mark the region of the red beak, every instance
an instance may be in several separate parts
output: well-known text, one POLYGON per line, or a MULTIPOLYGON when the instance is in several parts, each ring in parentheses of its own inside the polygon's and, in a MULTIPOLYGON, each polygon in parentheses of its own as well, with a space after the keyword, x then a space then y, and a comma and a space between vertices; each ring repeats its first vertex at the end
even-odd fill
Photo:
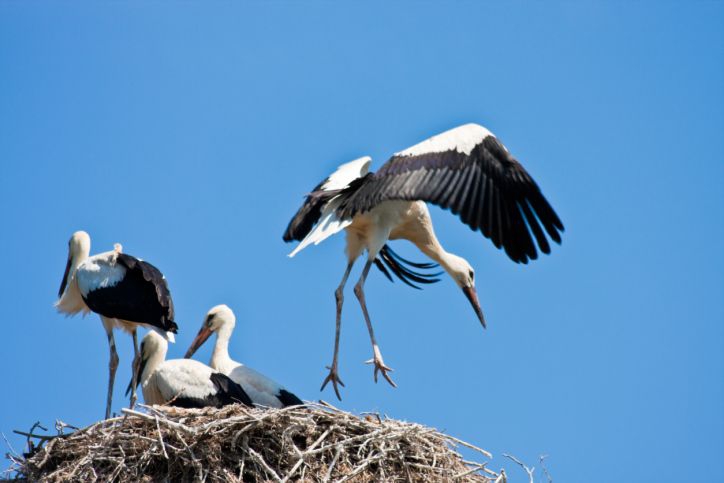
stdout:
POLYGON ((486 324, 484 316, 478 300, 477 294, 474 287, 464 287, 462 290, 473 307, 483 327, 486 328, 486 324))
POLYGON ((198 349, 212 334, 212 330, 208 328, 207 324, 204 323, 186 353, 184 357, 189 359, 198 349))

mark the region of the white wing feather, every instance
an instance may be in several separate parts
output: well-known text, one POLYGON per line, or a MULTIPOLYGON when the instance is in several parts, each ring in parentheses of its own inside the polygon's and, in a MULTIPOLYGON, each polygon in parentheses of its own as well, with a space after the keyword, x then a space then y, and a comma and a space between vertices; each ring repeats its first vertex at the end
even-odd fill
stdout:
POLYGON ((268 407, 282 408, 282 404, 276 396, 283 388, 283 387, 271 379, 253 369, 240 364, 226 375, 232 380, 244 388, 244 389, 254 403, 268 407))
MULTIPOLYGON (((314 228, 299 244, 288 256, 293 257, 300 251, 311 244, 317 245, 327 238, 339 232, 351 224, 352 220, 344 220, 339 218, 335 212, 340 203, 339 197, 335 196, 324 206, 318 222, 314 228)), ((352 161, 339 166, 337 170, 329 176, 327 181, 322 185, 321 189, 327 191, 344 189, 354 180, 364 176, 369 172, 369 167, 371 163, 371 158, 367 156, 352 161)))
POLYGON ((421 142, 401 152, 395 153, 395 156, 411 156, 432 153, 436 153, 454 150, 466 154, 470 154, 474 147, 487 137, 493 135, 490 131, 484 127, 474 123, 470 123, 451 129, 421 142))
POLYGON ((331 174, 321 188, 322 190, 327 191, 343 189, 349 185, 354 180, 366 175, 369 171, 369 167, 371 163, 371 159, 369 156, 365 156, 346 163, 339 166, 336 171, 331 174))
POLYGON ((125 277, 126 269, 121 265, 116 263, 117 252, 106 252, 98 255, 91 256, 80 264, 76 272, 76 276, 81 294, 85 296, 92 291, 103 288, 109 288, 114 286, 125 277))
POLYGON ((164 361, 153 374, 157 388, 164 399, 168 401, 176 397, 189 397, 202 399, 216 392, 216 388, 210 379, 211 374, 215 372, 209 367, 197 361, 190 359, 175 359, 164 361))

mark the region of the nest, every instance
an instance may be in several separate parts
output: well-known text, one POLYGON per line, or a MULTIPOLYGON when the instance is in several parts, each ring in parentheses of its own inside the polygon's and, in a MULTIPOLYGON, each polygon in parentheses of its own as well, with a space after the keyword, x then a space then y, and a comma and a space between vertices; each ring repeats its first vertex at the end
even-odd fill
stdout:
POLYGON ((50 439, 25 458, 14 458, 16 476, 33 481, 173 481, 276 482, 299 481, 309 482, 448 481, 494 482, 503 480, 483 463, 466 461, 457 450, 461 445, 475 451, 487 460, 492 456, 487 452, 429 427, 368 414, 357 416, 323 404, 310 404, 305 407, 291 407, 283 409, 253 409, 237 405, 216 409, 183 409, 156 406, 144 407, 146 412, 123 410, 125 415, 99 422, 70 434, 50 439))

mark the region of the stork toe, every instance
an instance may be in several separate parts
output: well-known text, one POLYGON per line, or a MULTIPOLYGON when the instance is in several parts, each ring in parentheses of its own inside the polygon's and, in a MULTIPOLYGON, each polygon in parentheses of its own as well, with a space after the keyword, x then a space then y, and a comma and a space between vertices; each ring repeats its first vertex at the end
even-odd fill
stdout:
POLYGON ((380 358, 375 357, 375 358, 365 361, 366 364, 374 364, 374 380, 376 384, 378 380, 378 373, 379 371, 382 375, 392 387, 397 387, 396 383, 392 380, 388 372, 393 372, 395 370, 385 365, 383 360, 380 358))
POLYGON ((324 390, 324 389, 329 382, 331 382, 335 393, 337 398, 341 401, 342 399, 339 391, 338 384, 345 388, 345 385, 339 377, 338 372, 336 366, 325 366, 330 371, 324 380, 320 388, 320 391, 324 390))

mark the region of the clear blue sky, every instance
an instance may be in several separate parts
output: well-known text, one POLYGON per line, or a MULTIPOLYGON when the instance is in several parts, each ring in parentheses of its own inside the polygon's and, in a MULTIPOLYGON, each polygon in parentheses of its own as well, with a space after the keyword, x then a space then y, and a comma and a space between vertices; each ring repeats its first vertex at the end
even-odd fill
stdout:
MULTIPOLYGON (((507 451, 533 464, 544 453, 556 481, 724 481, 724 27, 723 2, 514 2, 336 3, 0 2, 0 252, 3 256, 0 362, 5 381, 0 399, 0 430, 19 451, 23 442, 11 429, 27 429, 35 420, 89 425, 104 414, 108 352, 98 317, 66 319, 52 309, 66 259, 66 242, 73 230, 88 230, 96 253, 121 241, 126 252, 153 262, 167 274, 181 331, 169 355, 180 358, 212 304, 230 304, 239 318, 231 349, 235 357, 281 381, 304 398, 334 400, 331 391, 318 392, 331 356, 334 328, 334 290, 344 270, 343 236, 289 258, 280 236, 306 191, 342 162, 370 154, 377 169, 391 153, 458 124, 477 121, 496 133, 534 176, 566 225, 563 245, 530 266, 516 266, 485 239, 442 210, 431 211, 445 248, 466 257, 475 268, 489 327, 484 333, 464 297, 449 278, 419 293, 373 272, 367 285, 368 303, 386 362, 396 370, 397 389, 372 382, 369 342, 359 308, 349 289, 342 333, 341 376, 347 384, 340 407, 354 411, 375 411, 437 427, 493 451, 495 468, 510 464, 500 456, 507 451)), ((127 403, 121 392, 130 376, 131 338, 118 334, 120 364, 114 410, 127 403)), ((416 261, 422 257, 402 241, 393 247, 416 261)), ((207 361, 210 346, 197 355, 207 361)))

